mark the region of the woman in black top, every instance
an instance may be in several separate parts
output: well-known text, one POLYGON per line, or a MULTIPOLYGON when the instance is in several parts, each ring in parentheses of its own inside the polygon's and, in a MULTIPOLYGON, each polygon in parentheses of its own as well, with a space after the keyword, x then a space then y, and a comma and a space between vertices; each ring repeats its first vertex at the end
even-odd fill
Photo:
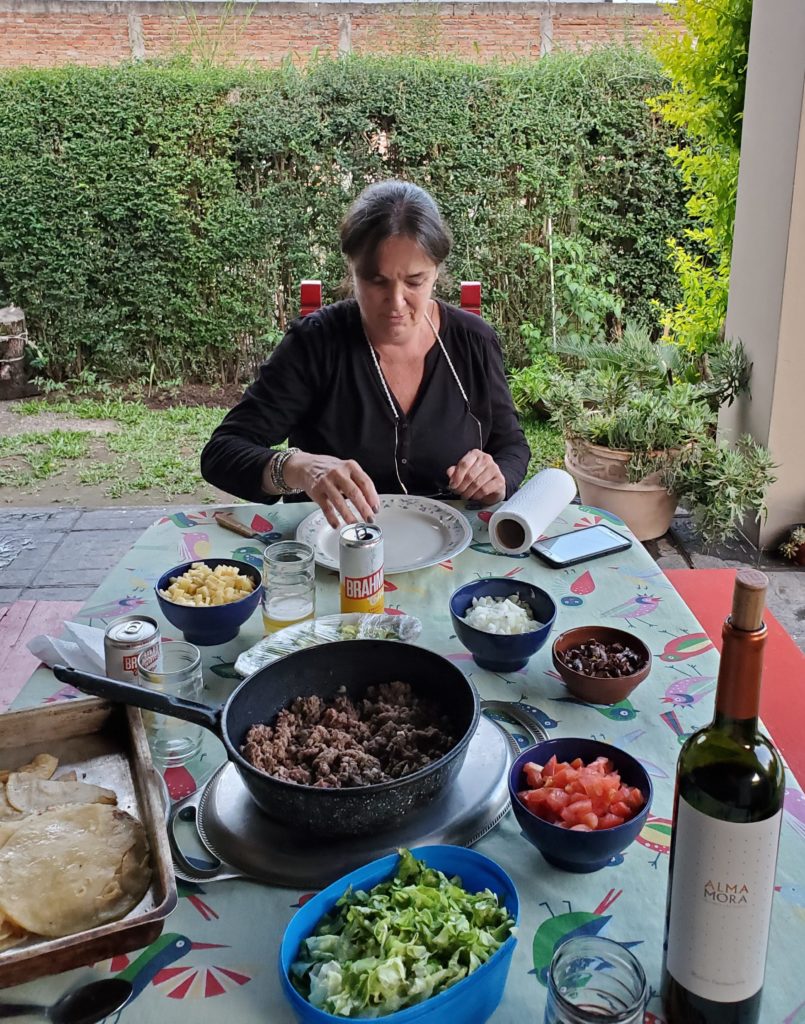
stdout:
POLYGON ((341 246, 352 272, 355 298, 328 306, 294 322, 240 402, 225 418, 201 453, 201 470, 208 482, 248 500, 268 502, 284 494, 315 499, 332 526, 356 520, 347 500, 362 519, 370 519, 379 508, 378 493, 403 493, 472 499, 489 505, 509 496, 521 484, 530 454, 506 384, 499 342, 492 328, 479 317, 433 299, 431 290, 452 243, 432 198, 417 186, 393 180, 369 186, 352 206, 341 228, 341 246), (291 447, 285 452, 270 449, 287 437, 291 447))

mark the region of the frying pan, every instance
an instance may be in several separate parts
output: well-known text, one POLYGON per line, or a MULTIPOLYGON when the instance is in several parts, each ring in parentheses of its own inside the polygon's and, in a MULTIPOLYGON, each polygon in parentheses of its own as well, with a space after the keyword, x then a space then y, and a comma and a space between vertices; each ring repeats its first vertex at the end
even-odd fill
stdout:
POLYGON ((264 812, 290 826, 325 836, 358 834, 380 829, 409 815, 427 802, 458 774, 480 716, 479 698, 471 682, 449 660, 424 648, 389 640, 349 640, 330 643, 297 651, 255 672, 238 686, 225 703, 217 708, 134 685, 58 666, 53 669, 57 679, 92 695, 115 702, 128 704, 198 724, 218 735, 252 798, 264 812), (385 783, 345 788, 318 788, 277 779, 253 767, 240 752, 249 728, 256 723, 272 724, 280 710, 290 705, 296 697, 316 695, 326 700, 344 688, 350 697, 362 697, 368 686, 397 680, 409 683, 417 695, 434 701, 449 723, 454 745, 441 757, 413 773, 385 783))

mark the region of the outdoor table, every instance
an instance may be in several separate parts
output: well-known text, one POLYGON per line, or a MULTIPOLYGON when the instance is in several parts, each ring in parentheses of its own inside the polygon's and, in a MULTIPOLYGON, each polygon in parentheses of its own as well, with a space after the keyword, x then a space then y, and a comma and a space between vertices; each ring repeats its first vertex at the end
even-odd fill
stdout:
MULTIPOLYGON (((675 764, 683 738, 711 720, 718 659, 714 646, 655 563, 637 541, 626 551, 561 571, 549 569, 531 556, 499 556, 491 546, 487 526, 490 513, 457 503, 474 528, 474 543, 459 556, 429 568, 387 578, 385 607, 418 616, 424 625, 418 643, 454 659, 471 678, 483 698, 529 704, 551 736, 594 737, 620 746, 642 760, 655 783, 652 813, 638 840, 608 867, 590 874, 573 874, 551 867, 521 835, 512 813, 475 847, 500 863, 518 885, 522 907, 517 945, 503 1001, 492 1019, 499 1024, 541 1024, 545 1002, 545 973, 556 941, 571 934, 600 934, 630 946, 643 964, 653 992, 646 1021, 662 1021, 659 988, 675 764), (570 698, 551 665, 550 640, 523 670, 504 676, 479 669, 453 634, 447 598, 460 583, 485 576, 507 576, 536 583, 554 596, 558 609, 554 632, 595 622, 630 629, 645 640, 655 657, 650 677, 626 700, 613 707, 586 705, 570 698)), ((159 940, 146 950, 7 990, 10 998, 48 1003, 82 981, 123 972, 134 983, 134 999, 122 1013, 124 1021, 153 1024, 217 1021, 289 1023, 295 1019, 279 989, 276 958, 284 928, 306 893, 238 880, 179 886, 181 901, 159 940)), ((148 529, 97 590, 77 619, 99 627, 117 615, 138 611, 158 618, 165 637, 179 635, 161 616, 152 587, 164 569, 193 558, 233 556, 260 564, 262 546, 219 528, 210 509, 172 514, 148 529)), ((805 983, 802 948, 805 932, 805 798, 789 771, 762 1014, 764 1024, 805 1022, 805 983)), ((232 666, 238 654, 262 637, 259 609, 233 642, 204 650, 206 700, 224 700, 239 682, 232 666)), ((315 507, 309 503, 237 507, 236 513, 245 523, 292 538, 299 522, 315 507)), ((200 763, 165 774, 174 799, 183 795, 224 760, 222 746, 208 733, 200 763)), ((16 700, 15 709, 76 696, 43 667, 36 671, 16 700)), ((549 530, 549 534, 605 521, 628 533, 622 521, 596 510, 571 505, 549 530)), ((338 574, 317 568, 317 615, 338 612, 338 574)))

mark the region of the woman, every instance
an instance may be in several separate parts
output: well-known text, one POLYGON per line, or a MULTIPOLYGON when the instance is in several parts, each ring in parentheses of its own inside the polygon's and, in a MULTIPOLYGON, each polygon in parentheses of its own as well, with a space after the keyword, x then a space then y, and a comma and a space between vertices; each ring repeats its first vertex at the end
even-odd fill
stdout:
POLYGON ((316 500, 332 527, 361 518, 368 521, 379 508, 378 493, 403 493, 471 499, 490 505, 510 495, 522 481, 530 454, 506 384, 499 342, 492 328, 479 317, 433 299, 432 290, 452 244, 450 235, 430 194, 412 184, 391 180, 369 186, 352 205, 341 227, 341 248, 348 261, 355 296, 295 321, 236 407, 227 415, 201 453, 201 470, 208 482, 250 501, 270 502, 285 494, 316 500), (270 448, 288 438, 287 452, 270 448))

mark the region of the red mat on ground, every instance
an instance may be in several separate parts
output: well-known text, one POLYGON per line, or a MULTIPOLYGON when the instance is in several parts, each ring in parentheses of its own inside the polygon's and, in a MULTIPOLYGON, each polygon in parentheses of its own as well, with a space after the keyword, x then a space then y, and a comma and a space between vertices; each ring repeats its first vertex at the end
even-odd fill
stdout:
POLYGON ((27 641, 40 634, 60 636, 64 621, 70 619, 82 606, 82 602, 28 601, 18 601, 11 605, 0 607, 0 713, 8 708, 39 664, 39 660, 26 649, 27 641))
MULTIPOLYGON (((768 609, 765 616, 768 632, 761 700, 761 718, 801 786, 805 785, 805 655, 768 609)), ((731 608, 735 569, 700 569, 696 570, 669 570, 666 575, 717 647, 721 650, 721 627, 731 608)))

